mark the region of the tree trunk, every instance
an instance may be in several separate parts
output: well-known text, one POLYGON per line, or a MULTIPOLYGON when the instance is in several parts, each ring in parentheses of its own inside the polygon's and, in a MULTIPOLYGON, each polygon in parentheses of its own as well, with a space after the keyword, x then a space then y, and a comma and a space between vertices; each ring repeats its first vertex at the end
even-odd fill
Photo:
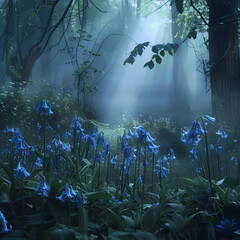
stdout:
MULTIPOLYGON (((190 106, 187 91, 188 93, 188 88, 186 80, 187 75, 188 74, 184 72, 184 58, 187 54, 187 47, 185 44, 181 44, 179 48, 175 54, 173 54, 173 82, 174 96, 172 110, 174 118, 177 120, 177 125, 182 126, 191 113, 191 109, 190 106)), ((179 35, 177 35, 181 29, 179 27, 176 23, 177 18, 179 13, 178 13, 175 2, 174 2, 171 7, 172 19, 172 42, 178 44, 182 41, 179 35)))
POLYGON ((238 35, 238 22, 237 18, 238 10, 238 0, 208 0, 209 12, 209 34, 210 76, 212 99, 212 105, 213 113, 219 122, 224 122, 231 126, 236 126, 240 121, 240 93, 239 58, 238 35))
POLYGON ((12 71, 11 75, 11 79, 14 84, 19 85, 23 87, 25 87, 28 85, 30 78, 34 65, 34 64, 39 57, 41 49, 39 46, 38 48, 34 49, 32 49, 27 53, 23 59, 19 60, 17 59, 20 59, 16 56, 12 56, 11 59, 11 66, 16 69, 20 68, 18 69, 20 70, 15 70, 15 75, 12 71))

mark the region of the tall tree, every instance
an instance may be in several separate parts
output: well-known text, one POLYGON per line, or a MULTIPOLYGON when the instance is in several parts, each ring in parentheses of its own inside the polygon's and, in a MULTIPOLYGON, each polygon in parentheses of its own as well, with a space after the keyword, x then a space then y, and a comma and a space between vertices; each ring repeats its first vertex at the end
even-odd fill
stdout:
MULTIPOLYGON (((173 55, 173 80, 174 94, 175 100, 174 98, 173 112, 176 119, 178 119, 178 123, 181 127, 182 122, 181 120, 185 121, 185 118, 189 117, 190 111, 190 107, 186 92, 188 91, 187 86, 186 78, 185 76, 187 75, 184 71, 184 56, 186 56, 187 52, 187 48, 186 44, 182 44, 179 48, 177 52, 173 55), (183 78, 184 75, 184 79, 183 78)), ((174 1, 171 6, 172 24, 172 40, 174 44, 176 44, 180 45, 183 40, 181 39, 180 34, 182 26, 178 26, 178 24, 176 23, 179 13, 177 9, 176 4, 174 1)))
POLYGON ((4 30, 3 32, 5 37, 4 46, 0 51, 6 51, 5 57, 6 59, 7 70, 10 74, 11 78, 14 83, 26 86, 28 83, 35 63, 45 51, 54 33, 58 28, 72 8, 73 0, 70 0, 65 3, 65 7, 63 12, 57 13, 60 2, 59 0, 53 1, 37 1, 39 2, 31 1, 30 5, 28 1, 21 1, 21 5, 18 1, 10 0, 6 2, 6 7, 1 9, 7 12, 4 30), (44 21, 38 22, 39 18, 38 15, 40 11, 45 11, 48 13, 44 21))
POLYGON ((210 78, 212 97, 212 104, 213 112, 218 119, 225 121, 230 125, 237 125, 240 121, 240 91, 239 58, 238 19, 238 8, 239 0, 209 0, 207 1, 209 8, 209 44, 210 66, 210 78))

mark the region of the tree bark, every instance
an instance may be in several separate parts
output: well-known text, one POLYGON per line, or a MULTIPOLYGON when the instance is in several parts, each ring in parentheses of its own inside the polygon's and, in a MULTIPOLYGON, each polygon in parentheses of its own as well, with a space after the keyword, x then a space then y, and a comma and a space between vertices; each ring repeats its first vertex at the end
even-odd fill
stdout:
MULTIPOLYGON (((174 118, 176 118, 178 123, 179 127, 183 125, 189 116, 191 112, 188 96, 187 91, 188 93, 188 88, 186 80, 187 75, 188 74, 184 72, 184 58, 187 54, 187 47, 185 44, 181 44, 178 49, 176 53, 173 54, 173 72, 172 70, 173 78, 173 87, 174 91, 173 108, 172 110, 174 118)), ((179 35, 177 35, 181 29, 179 27, 176 22, 179 13, 178 13, 175 2, 174 2, 171 7, 172 19, 172 42, 178 44, 180 44, 182 40, 179 35)))
POLYGON ((238 10, 238 0, 208 0, 209 12, 209 53, 210 57, 209 61, 210 67, 210 79, 212 98, 212 105, 213 113, 219 122, 224 122, 231 126, 239 125, 240 119, 240 90, 239 61, 238 32, 238 22, 237 18, 238 10))

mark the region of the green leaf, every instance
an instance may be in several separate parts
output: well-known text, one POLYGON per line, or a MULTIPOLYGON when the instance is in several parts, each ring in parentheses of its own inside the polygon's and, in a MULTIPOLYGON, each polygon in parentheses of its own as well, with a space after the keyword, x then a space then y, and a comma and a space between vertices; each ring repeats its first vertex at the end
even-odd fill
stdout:
POLYGON ((235 187, 239 185, 239 181, 236 179, 229 177, 227 178, 225 178, 222 184, 224 187, 235 187))
POLYGON ((136 239, 141 240, 147 240, 145 239, 150 240, 157 240, 156 236, 151 233, 147 232, 143 232, 139 231, 140 232, 132 233, 132 237, 133 235, 136 239))
POLYGON ((60 156, 61 156, 74 168, 76 168, 75 165, 68 154, 65 152, 61 152, 60 156))
POLYGON ((165 56, 165 52, 166 51, 162 50, 161 49, 160 54, 163 58, 165 56))
POLYGON ((112 198, 111 194, 110 194, 106 192, 90 192, 92 193, 87 193, 86 195, 88 200, 98 200, 100 199, 108 201, 112 200, 112 198))
POLYGON ((107 211, 110 212, 110 216, 112 217, 114 221, 116 221, 120 229, 120 230, 124 231, 124 227, 121 220, 121 217, 115 213, 115 212, 108 208, 107 207, 107 211))
POLYGON ((138 49, 137 53, 138 53, 139 56, 141 56, 143 52, 143 50, 142 49, 138 49))
POLYGON ((153 46, 152 48, 152 52, 157 53, 158 53, 158 47, 157 46, 153 46))
POLYGON ((149 61, 148 64, 149 69, 153 69, 154 65, 154 63, 151 59, 150 63, 149 61))
POLYGON ((188 184, 194 186, 196 185, 196 182, 191 179, 187 178, 184 178, 183 176, 183 180, 188 184))
POLYGON ((127 216, 122 216, 122 217, 126 223, 127 225, 127 227, 135 227, 135 224, 133 219, 127 216))
POLYGON ((225 194, 224 190, 220 187, 218 185, 214 184, 213 186, 215 190, 220 201, 225 202, 225 194))
POLYGON ((155 61, 159 64, 161 64, 162 60, 160 56, 158 54, 155 59, 155 61))

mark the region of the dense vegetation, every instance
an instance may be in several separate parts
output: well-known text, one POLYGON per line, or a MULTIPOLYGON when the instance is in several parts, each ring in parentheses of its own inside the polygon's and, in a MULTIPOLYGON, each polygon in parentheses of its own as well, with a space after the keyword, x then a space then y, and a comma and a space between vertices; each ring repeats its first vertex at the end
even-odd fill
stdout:
MULTIPOLYGON (((170 118, 157 119, 151 116, 147 118, 142 115, 125 115, 121 127, 108 127, 74 116, 70 122, 58 122, 58 109, 45 100, 29 108, 32 120, 38 120, 32 125, 33 133, 28 135, 29 126, 22 126, 28 140, 27 141, 19 128, 7 127, 2 130, 1 169, 1 235, 3 239, 84 239, 231 239, 238 238, 240 225, 239 212, 239 184, 240 170, 238 166, 239 144, 233 133, 227 133, 221 128, 216 132, 215 119, 207 115, 195 119, 190 128, 182 130, 181 137, 170 118), (123 131, 123 135, 118 137, 119 131, 123 131), (106 132, 98 131, 97 127, 106 132)), ((55 102, 60 105, 65 103, 55 102)))
POLYGON ((19 239, 73 239, 180 240, 191 239, 228 240, 240 238, 240 195, 239 76, 239 1, 235 0, 174 0, 170 1, 90 0, 20 1, 0 0, 0 56, 0 201, 0 239, 19 239), (104 124, 94 108, 97 101, 91 98, 101 87, 100 83, 115 64, 114 53, 122 51, 121 39, 135 42, 135 46, 120 64, 135 64, 137 56, 143 57, 144 51, 150 47, 151 55, 142 67, 154 71, 157 64, 162 64, 169 54, 173 59, 172 85, 174 107, 172 115, 167 113, 163 117, 155 113, 151 115, 127 112, 113 124, 104 124), (206 86, 211 92, 212 114, 208 111, 192 119, 187 118, 184 111, 191 104, 185 95, 184 83, 186 75, 184 57, 187 42, 196 40, 200 35, 209 55, 209 59, 201 59, 201 64, 206 81, 206 86), (140 26, 141 18, 147 18, 151 7, 154 13, 168 4, 168 12, 161 13, 171 24, 173 41, 165 43, 137 42, 129 36, 133 29, 140 26), (69 74, 65 80, 61 75, 65 71, 69 74))

